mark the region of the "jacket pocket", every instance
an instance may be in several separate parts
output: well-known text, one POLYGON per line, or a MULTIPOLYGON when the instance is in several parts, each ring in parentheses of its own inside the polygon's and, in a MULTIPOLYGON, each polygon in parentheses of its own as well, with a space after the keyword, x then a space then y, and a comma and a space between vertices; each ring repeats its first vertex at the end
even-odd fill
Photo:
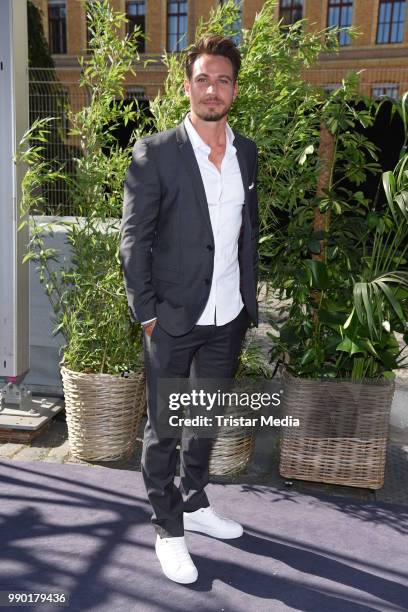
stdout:
POLYGON ((154 263, 152 265, 152 275, 153 279, 157 278, 157 279, 172 283, 180 283, 180 274, 177 270, 158 265, 154 263))

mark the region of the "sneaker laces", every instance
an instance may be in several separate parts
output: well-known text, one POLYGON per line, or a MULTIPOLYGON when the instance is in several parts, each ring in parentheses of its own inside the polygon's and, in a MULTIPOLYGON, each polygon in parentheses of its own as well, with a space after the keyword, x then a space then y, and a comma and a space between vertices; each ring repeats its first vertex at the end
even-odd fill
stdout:
POLYGON ((204 509, 203 508, 204 512, 210 512, 216 517, 220 520, 225 522, 229 523, 233 522, 231 520, 226 518, 227 517, 222 516, 215 511, 212 506, 210 506, 204 509))
POLYGON ((187 564, 191 564, 192 562, 189 552, 186 545, 185 541, 177 538, 177 540, 173 538, 165 538, 166 544, 170 544, 167 549, 172 555, 179 564, 180 565, 187 564))

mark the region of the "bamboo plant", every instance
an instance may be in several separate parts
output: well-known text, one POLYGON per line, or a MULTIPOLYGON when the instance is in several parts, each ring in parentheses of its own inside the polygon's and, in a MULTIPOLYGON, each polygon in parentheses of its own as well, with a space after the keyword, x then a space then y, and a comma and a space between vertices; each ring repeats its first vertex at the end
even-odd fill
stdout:
MULTIPOLYGON (((108 0, 97 3, 87 2, 87 16, 92 37, 89 44, 91 57, 79 59, 82 69, 80 85, 88 90, 90 103, 79 110, 69 112, 69 138, 76 137, 80 139, 81 154, 74 160, 74 174, 67 172, 61 160, 47 160, 45 152, 54 117, 35 120, 21 141, 16 162, 25 164, 27 169, 22 187, 22 210, 24 217, 22 224, 30 223, 30 238, 25 259, 36 263, 40 277, 55 313, 55 334, 60 332, 64 337, 63 362, 68 369, 89 373, 117 374, 137 370, 141 363, 141 340, 140 327, 130 322, 119 257, 119 233, 123 194, 123 180, 131 158, 131 147, 121 149, 113 133, 121 122, 135 121, 141 114, 136 104, 124 104, 123 82, 127 73, 134 73, 133 62, 138 59, 137 48, 138 30, 122 39, 121 32, 125 19, 125 14, 113 11, 108 0), (65 181, 76 216, 72 218, 55 218, 50 221, 37 216, 39 211, 44 210, 46 187, 54 181, 65 181), (47 247, 47 237, 58 231, 64 231, 72 256, 68 263, 57 249, 47 247)), ((136 129, 133 138, 139 134, 136 129)))

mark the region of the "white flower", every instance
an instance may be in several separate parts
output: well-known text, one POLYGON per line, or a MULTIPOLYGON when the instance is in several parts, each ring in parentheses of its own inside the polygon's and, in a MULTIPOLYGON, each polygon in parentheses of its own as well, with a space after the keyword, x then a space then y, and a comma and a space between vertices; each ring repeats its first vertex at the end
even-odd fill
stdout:
POLYGON ((390 325, 389 321, 385 320, 384 322, 383 320, 382 327, 388 332, 390 332, 390 325))
POLYGON ((299 164, 302 165, 305 163, 307 156, 308 155, 313 153, 314 151, 314 146, 312 145, 308 145, 303 151, 299 159, 299 164))

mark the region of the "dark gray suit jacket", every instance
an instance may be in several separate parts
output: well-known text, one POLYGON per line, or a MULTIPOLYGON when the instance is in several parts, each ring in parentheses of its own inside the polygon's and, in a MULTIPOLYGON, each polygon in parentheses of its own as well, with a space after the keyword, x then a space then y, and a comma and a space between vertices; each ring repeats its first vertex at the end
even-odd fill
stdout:
MULTIPOLYGON (((212 280, 214 257, 214 240, 204 186, 194 152, 183 123, 174 128, 142 139, 134 144, 132 160, 125 178, 124 201, 121 234, 120 255, 131 317, 142 322, 156 316, 161 327, 170 334, 176 336, 185 334, 194 327, 208 300, 212 280)), ((240 286, 241 294, 253 325, 258 325, 258 313, 256 297, 258 256, 257 250, 259 230, 258 207, 256 188, 257 168, 257 150, 255 142, 235 132, 234 140, 245 193, 242 224, 239 242, 240 286)))

